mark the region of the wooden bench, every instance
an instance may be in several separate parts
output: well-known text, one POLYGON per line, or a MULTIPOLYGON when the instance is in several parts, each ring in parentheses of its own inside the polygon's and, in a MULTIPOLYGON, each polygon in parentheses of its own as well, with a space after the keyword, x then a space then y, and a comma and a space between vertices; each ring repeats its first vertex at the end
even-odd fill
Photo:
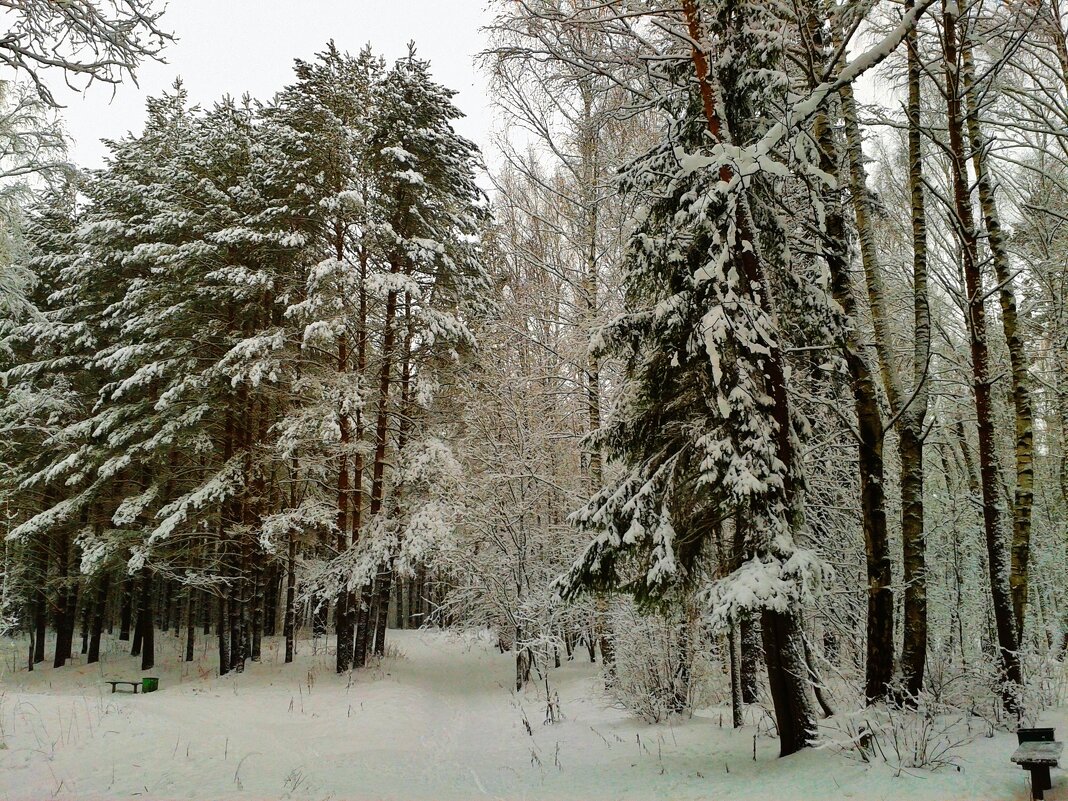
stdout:
POLYGON ((116 691, 118 685, 128 685, 133 687, 133 693, 137 694, 141 686, 141 681, 117 680, 106 680, 105 683, 111 684, 111 691, 113 695, 116 691))
POLYGON ((1044 800, 1044 791, 1052 788, 1049 768, 1058 766, 1060 756, 1063 749, 1063 743, 1053 740, 1054 733, 1052 728, 1039 728, 1037 729, 1019 729, 1018 734, 1019 746, 1010 759, 1014 763, 1020 765, 1022 769, 1030 771, 1031 776, 1032 798, 1040 801, 1044 800))

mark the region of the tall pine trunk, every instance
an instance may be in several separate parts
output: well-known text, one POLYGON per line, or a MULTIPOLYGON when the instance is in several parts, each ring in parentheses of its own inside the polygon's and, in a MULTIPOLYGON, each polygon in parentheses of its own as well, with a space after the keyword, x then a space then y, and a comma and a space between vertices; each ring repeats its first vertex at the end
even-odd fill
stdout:
POLYGON ((120 631, 118 639, 121 641, 129 641, 131 628, 132 616, 132 578, 128 575, 124 575, 122 581, 121 596, 120 619, 120 631))
POLYGON ((141 569, 138 605, 138 626, 141 636, 141 671, 153 669, 155 660, 154 636, 155 630, 155 623, 153 613, 153 580, 151 572, 146 568, 141 569))
POLYGON ((99 580, 92 618, 91 632, 87 654, 87 663, 95 663, 99 661, 100 651, 100 645, 106 612, 108 595, 111 581, 111 573, 105 572, 99 580))
POLYGON ((59 568, 56 594, 56 603, 53 624, 56 635, 56 641, 53 664, 54 669, 64 666, 70 654, 70 643, 68 639, 68 632, 73 633, 74 617, 74 610, 69 603, 69 590, 67 585, 69 578, 70 542, 65 530, 59 528, 54 537, 54 549, 58 559, 59 568))
POLYGON ((187 595, 185 617, 186 634, 185 651, 185 662, 192 662, 194 658, 196 618, 196 592, 192 586, 187 588, 187 595))
MULTIPOLYGON (((339 556, 349 548, 349 477, 348 450, 351 439, 348 410, 343 405, 338 411, 341 452, 339 456, 336 505, 337 552, 339 556)), ((349 590, 342 585, 335 600, 336 652, 336 673, 346 672, 352 668, 353 638, 352 614, 349 608, 349 590)), ((337 372, 343 385, 348 368, 348 341, 346 333, 338 337, 337 350, 337 372)), ((339 246, 339 261, 343 255, 339 246)))
MULTIPOLYGON (((375 445, 369 513, 371 518, 381 512, 384 496, 389 407, 389 393, 392 381, 392 370, 396 337, 395 324, 398 301, 397 290, 390 290, 387 294, 383 327, 383 336, 379 382, 379 392, 375 426, 375 445)), ((367 582, 361 591, 359 621, 355 645, 354 664, 358 667, 365 666, 370 640, 371 607, 374 599, 372 582, 367 582)), ((391 259, 391 275, 399 275, 402 267, 400 254, 391 259)))
MULTIPOLYGON (((402 454, 407 446, 412 424, 412 348, 414 335, 411 296, 406 292, 404 300, 404 319, 405 335, 401 357, 399 421, 396 451, 398 455, 402 454)), ((394 581, 394 573, 391 559, 379 575, 378 610, 375 633, 374 653, 378 656, 384 656, 389 605, 394 581)), ((402 512, 401 506, 404 487, 398 482, 395 488, 392 503, 394 511, 394 518, 398 525, 402 512)))

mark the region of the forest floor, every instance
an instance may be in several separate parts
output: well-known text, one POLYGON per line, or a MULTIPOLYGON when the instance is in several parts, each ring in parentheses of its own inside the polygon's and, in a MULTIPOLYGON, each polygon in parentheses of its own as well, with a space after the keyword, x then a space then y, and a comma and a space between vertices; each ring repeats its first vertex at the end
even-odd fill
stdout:
MULTIPOLYGON (((216 677, 208 641, 198 642, 196 662, 181 663, 177 639, 163 635, 157 644, 160 691, 150 695, 112 694, 102 680, 140 677, 139 663, 109 640, 102 663, 28 672, 20 665, 26 640, 0 640, 0 799, 26 801, 48 799, 334 799, 455 801, 484 798, 595 801, 614 799, 817 801, 828 799, 939 801, 1029 799, 1027 774, 1009 763, 1016 737, 1001 730, 989 737, 981 725, 957 723, 949 739, 965 741, 950 752, 955 765, 938 770, 898 770, 878 757, 868 764, 832 745, 780 760, 766 725, 731 730, 729 710, 713 708, 666 723, 648 726, 604 697, 597 666, 578 660, 552 672, 552 691, 559 694, 563 720, 546 724, 545 686, 518 694, 510 691, 515 661, 480 639, 426 631, 392 633, 391 656, 365 671, 342 677, 332 671, 332 657, 309 641, 300 642, 296 664, 281 665, 279 639, 267 640, 262 664, 249 663, 245 673, 216 677)), ((1050 801, 1068 800, 1068 776, 1055 769, 1050 801)), ((1042 718, 1068 737, 1068 712, 1061 708, 1042 718)), ((844 736, 829 728, 829 740, 844 736)))

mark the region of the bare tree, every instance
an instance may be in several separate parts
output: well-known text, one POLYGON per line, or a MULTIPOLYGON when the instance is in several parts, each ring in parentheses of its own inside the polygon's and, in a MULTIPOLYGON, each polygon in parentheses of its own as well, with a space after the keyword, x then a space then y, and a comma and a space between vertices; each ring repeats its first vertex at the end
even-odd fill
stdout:
POLYGON ((9 20, 8 30, 0 36, 0 62, 31 81, 44 102, 55 107, 61 106, 45 82, 45 72, 59 71, 70 89, 80 90, 97 81, 116 85, 126 77, 136 82, 136 70, 144 59, 161 60, 161 52, 173 36, 158 26, 164 11, 154 0, 0 0, 0 9, 6 9, 5 17, 9 20))

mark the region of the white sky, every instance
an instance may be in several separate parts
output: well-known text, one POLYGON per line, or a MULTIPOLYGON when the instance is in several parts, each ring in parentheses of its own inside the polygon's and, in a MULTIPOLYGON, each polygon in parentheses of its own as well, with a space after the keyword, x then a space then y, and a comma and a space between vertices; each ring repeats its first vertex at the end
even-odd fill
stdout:
POLYGON ((431 60, 435 80, 459 92, 454 102, 468 117, 456 123, 459 131, 486 149, 492 118, 483 78, 472 62, 483 43, 479 27, 486 22, 485 0, 170 0, 162 25, 179 38, 166 49, 167 64, 145 63, 138 73, 139 87, 126 80, 113 94, 109 85, 97 84, 81 95, 64 90, 57 74, 48 77, 58 100, 66 106, 62 113, 69 133, 74 140, 72 161, 86 167, 99 167, 106 152, 100 138, 119 138, 128 131, 141 131, 146 97, 160 94, 181 76, 193 102, 208 105, 226 93, 238 97, 246 92, 264 101, 292 80, 293 58, 311 59, 332 37, 341 49, 356 53, 367 42, 389 61, 405 55, 408 41, 415 40, 420 55, 431 60))

